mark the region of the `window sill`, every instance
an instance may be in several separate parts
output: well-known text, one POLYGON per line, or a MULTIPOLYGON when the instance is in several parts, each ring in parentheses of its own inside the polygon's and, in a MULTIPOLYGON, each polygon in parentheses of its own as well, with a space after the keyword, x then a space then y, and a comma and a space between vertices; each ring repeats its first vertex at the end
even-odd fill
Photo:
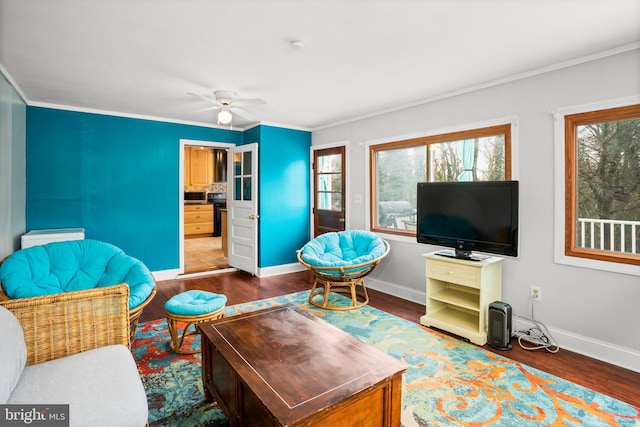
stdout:
POLYGON ((574 257, 570 257, 563 254, 556 254, 554 261, 558 264, 567 265, 576 267, 587 268, 616 273, 638 276, 640 276, 640 266, 603 261, 574 257))
POLYGON ((408 236, 390 233, 386 233, 382 231, 373 230, 371 231, 377 234, 382 238, 389 241, 397 241, 407 243, 414 243, 418 244, 416 236, 408 236))

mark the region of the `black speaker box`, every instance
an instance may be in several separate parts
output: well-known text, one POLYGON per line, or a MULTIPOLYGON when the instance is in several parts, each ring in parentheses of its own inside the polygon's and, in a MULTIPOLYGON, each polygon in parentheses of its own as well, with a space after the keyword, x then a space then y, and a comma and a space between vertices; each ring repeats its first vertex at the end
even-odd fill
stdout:
POLYGON ((510 342, 512 333, 512 309, 509 304, 499 301, 495 301, 489 305, 488 312, 488 344, 497 349, 502 350, 510 350, 512 347, 510 342))

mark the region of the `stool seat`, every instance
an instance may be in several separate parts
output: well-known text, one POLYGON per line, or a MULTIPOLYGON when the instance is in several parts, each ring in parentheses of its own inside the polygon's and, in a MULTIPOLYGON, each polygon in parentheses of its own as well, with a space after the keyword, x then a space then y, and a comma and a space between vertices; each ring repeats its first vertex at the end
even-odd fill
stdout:
POLYGON ((198 290, 190 290, 174 296, 165 303, 165 311, 171 339, 169 346, 172 351, 182 354, 191 354, 200 352, 200 349, 193 350, 182 348, 183 343, 186 336, 194 335, 198 333, 195 325, 202 322, 214 320, 223 317, 227 299, 225 295, 198 290), (178 322, 186 323, 181 335, 179 337, 178 322), (194 330, 188 332, 188 328, 193 325, 194 330))
POLYGON ((165 303, 165 310, 177 315, 190 316, 196 316, 216 311, 225 306, 227 300, 226 296, 209 292, 198 290, 190 290, 174 296, 165 303))

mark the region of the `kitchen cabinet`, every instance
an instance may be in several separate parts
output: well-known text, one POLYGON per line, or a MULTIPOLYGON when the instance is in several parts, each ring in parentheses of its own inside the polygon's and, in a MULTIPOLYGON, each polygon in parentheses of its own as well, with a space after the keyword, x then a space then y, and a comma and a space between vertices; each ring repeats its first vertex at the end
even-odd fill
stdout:
POLYGON ((185 173, 184 179, 185 187, 206 187, 212 184, 214 180, 214 163, 213 150, 206 147, 200 147, 190 146, 185 148, 184 158, 185 156, 185 165, 184 169, 185 173))
POLYGON ((195 204, 193 205, 184 205, 184 232, 185 236, 206 235, 211 236, 214 230, 213 217, 213 204, 195 204))

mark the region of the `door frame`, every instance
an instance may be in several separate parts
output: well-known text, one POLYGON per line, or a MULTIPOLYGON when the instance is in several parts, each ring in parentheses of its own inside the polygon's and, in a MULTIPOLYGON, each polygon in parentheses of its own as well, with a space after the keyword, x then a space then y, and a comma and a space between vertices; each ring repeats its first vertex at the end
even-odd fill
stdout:
MULTIPOLYGON (((197 140, 181 139, 179 141, 179 179, 177 205, 178 203, 179 220, 178 238, 179 244, 179 268, 178 275, 183 275, 185 270, 184 237, 184 160, 184 150, 185 146, 204 146, 214 148, 224 148, 229 149, 237 144, 222 142, 197 140)), ((210 274, 210 272, 203 272, 201 273, 194 273, 197 274, 210 274)), ((229 172, 229 158, 227 161, 227 169, 229 172)))
POLYGON ((330 143, 318 145, 312 145, 310 148, 310 205, 309 231, 310 239, 314 234, 314 212, 316 201, 315 202, 314 185, 314 159, 315 151, 331 148, 344 147, 345 151, 344 159, 345 175, 345 183, 347 184, 344 188, 344 208, 345 230, 350 229, 351 196, 352 170, 350 166, 350 145, 348 140, 343 140, 330 143))

